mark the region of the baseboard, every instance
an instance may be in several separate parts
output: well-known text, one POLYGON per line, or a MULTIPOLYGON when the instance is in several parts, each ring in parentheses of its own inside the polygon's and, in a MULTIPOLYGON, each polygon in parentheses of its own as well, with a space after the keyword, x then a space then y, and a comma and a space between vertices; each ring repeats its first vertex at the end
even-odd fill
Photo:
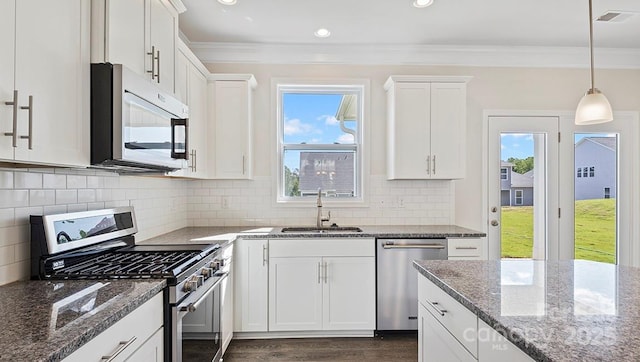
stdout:
POLYGON ((310 338, 345 337, 374 337, 374 331, 364 331, 359 330, 355 331, 297 331, 275 332, 234 332, 233 339, 267 339, 290 338, 310 338))

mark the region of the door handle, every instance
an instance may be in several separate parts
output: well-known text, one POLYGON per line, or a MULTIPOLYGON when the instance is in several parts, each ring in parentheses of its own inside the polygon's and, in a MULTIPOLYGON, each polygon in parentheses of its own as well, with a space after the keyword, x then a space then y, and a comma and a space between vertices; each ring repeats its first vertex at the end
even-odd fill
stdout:
POLYGON ((267 244, 263 245, 263 266, 265 266, 267 262, 267 245, 265 245, 267 244))
POLYGON ((127 341, 120 341, 118 345, 118 347, 115 352, 114 351, 111 355, 105 356, 104 355, 101 359, 102 362, 108 362, 112 361, 121 353, 126 349, 133 343, 136 341, 137 337, 133 336, 132 338, 127 341))
POLYGON ((3 136, 12 136, 12 145, 14 148, 17 147, 17 135, 18 101, 18 90, 14 90, 13 95, 13 101, 4 101, 5 105, 13 106, 12 119, 12 128, 13 126, 12 132, 5 132, 3 136))
POLYGON ((151 52, 146 52, 148 53, 146 54, 151 56, 151 70, 149 71, 147 71, 147 73, 151 73, 152 80, 155 79, 156 75, 155 76, 156 71, 155 66, 155 46, 152 46, 151 48, 151 52))
POLYGON ((327 284, 328 276, 328 264, 326 261, 324 264, 324 283, 327 284))
POLYGON ((435 175, 436 173, 436 157, 437 156, 433 155, 433 159, 432 164, 433 169, 432 174, 435 175))
POLYGON ((320 284, 321 284, 321 264, 322 263, 318 262, 318 274, 317 283, 320 284))
POLYGON ((498 226, 499 224, 499 222, 495 219, 494 219, 490 221, 490 224, 493 226, 498 226))
POLYGON ((427 156, 426 163, 427 161, 427 165, 426 170, 428 175, 430 175, 430 156, 427 156))
POLYGON ((393 244, 383 244, 383 248, 386 249, 445 249, 445 246, 440 244, 401 244, 397 245, 393 244))
POLYGON ((157 83, 160 83, 160 53, 158 49, 156 53, 157 54, 156 59, 157 62, 156 67, 156 71, 157 83))

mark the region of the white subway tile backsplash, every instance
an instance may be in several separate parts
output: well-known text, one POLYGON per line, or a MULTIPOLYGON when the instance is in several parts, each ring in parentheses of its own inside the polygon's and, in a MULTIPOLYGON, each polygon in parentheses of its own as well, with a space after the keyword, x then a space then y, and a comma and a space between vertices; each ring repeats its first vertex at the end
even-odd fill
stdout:
POLYGON ((77 191, 78 202, 84 203, 85 202, 89 203, 91 202, 95 202, 96 200, 96 193, 94 189, 81 189, 77 191))
POLYGON ((48 189, 62 189, 66 188, 67 183, 67 179, 66 175, 54 174, 43 174, 43 188, 48 189))
POLYGON ((79 175, 68 175, 67 178, 67 188, 71 189, 86 188, 87 186, 87 176, 79 175))
POLYGON ((56 199, 55 190, 37 189, 34 190, 29 190, 29 206, 33 206, 54 205, 56 199))
POLYGON ((0 208, 23 207, 28 206, 29 202, 29 190, 23 190, 10 189, 6 190, 0 190, 0 208))
POLYGON ((15 208, 15 225, 29 225, 30 221, 30 215, 43 215, 43 207, 29 207, 25 208, 15 208))
POLYGON ((72 204, 78 202, 78 196, 77 198, 78 193, 77 190, 73 189, 75 190, 56 190, 55 194, 56 200, 56 204, 72 204))
POLYGON ((12 189, 14 186, 14 173, 10 171, 6 171, 0 170, 0 189, 12 189))
POLYGON ((39 173, 25 172, 14 172, 14 187, 17 189, 35 189, 42 188, 43 182, 43 175, 39 173))
POLYGON ((58 214, 67 212, 67 206, 65 205, 53 205, 51 206, 44 206, 43 209, 43 214, 46 215, 58 214))

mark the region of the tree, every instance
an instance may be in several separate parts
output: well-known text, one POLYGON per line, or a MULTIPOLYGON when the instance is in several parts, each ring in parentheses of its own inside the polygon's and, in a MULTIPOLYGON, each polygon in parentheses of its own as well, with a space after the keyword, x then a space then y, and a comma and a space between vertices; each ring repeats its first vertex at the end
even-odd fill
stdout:
POLYGON ((285 185, 285 196, 300 196, 299 183, 299 170, 295 168, 292 172, 286 165, 285 168, 285 173, 284 177, 285 185))
POLYGON ((507 160, 508 162, 513 164, 513 171, 520 174, 523 174, 531 170, 533 170, 534 166, 534 158, 531 156, 524 159, 522 159, 511 157, 507 160))

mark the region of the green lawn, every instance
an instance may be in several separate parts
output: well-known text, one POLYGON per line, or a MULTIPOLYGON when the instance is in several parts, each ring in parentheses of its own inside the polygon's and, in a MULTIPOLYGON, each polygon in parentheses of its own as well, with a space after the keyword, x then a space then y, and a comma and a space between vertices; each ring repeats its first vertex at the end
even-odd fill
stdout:
MULTIPOLYGON (((585 259, 610 263, 615 263, 615 199, 598 199, 596 200, 584 200, 576 201, 575 206, 576 259, 585 259)), ((518 207, 502 207, 502 258, 532 258, 533 225, 533 208, 529 206, 522 206, 518 207)))

